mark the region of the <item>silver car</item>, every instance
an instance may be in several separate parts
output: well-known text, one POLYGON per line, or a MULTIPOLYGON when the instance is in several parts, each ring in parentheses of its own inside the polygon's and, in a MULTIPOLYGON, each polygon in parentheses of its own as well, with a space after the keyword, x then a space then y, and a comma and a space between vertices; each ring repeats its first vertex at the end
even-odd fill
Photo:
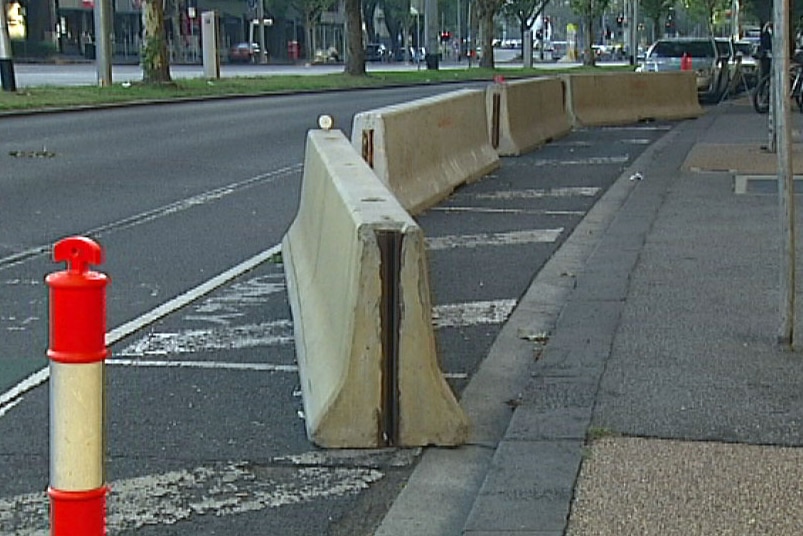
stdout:
POLYGON ((713 38, 693 38, 685 37, 660 39, 653 43, 648 50, 643 61, 636 70, 640 72, 652 72, 675 71, 680 70, 683 56, 688 55, 691 59, 691 68, 696 72, 698 96, 701 100, 712 101, 718 101, 728 89, 729 81, 729 54, 721 54, 713 38))
POLYGON ((758 63, 756 59, 758 45, 751 40, 744 39, 734 43, 737 55, 741 53, 741 73, 748 87, 754 87, 758 79, 758 63))

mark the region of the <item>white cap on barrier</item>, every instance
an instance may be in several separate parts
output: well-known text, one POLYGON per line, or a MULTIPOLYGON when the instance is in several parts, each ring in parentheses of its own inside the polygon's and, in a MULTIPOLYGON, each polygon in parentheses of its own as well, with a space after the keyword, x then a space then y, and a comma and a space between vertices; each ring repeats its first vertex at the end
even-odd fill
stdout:
POLYGON ((318 124, 321 129, 326 131, 330 130, 333 126, 334 122, 332 117, 325 114, 318 117, 318 124))

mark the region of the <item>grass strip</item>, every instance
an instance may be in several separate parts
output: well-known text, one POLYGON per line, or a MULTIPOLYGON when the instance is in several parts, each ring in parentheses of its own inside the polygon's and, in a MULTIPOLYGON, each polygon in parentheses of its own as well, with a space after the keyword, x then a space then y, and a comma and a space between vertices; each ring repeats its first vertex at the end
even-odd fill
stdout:
POLYGON ((573 73, 625 70, 633 70, 629 67, 577 67, 566 70, 510 68, 484 69, 479 68, 382 72, 372 72, 364 76, 353 76, 342 73, 315 75, 269 75, 249 77, 230 77, 213 80, 198 78, 177 79, 167 84, 116 83, 109 87, 85 86, 43 86, 19 88, 16 92, 0 92, 0 111, 5 112, 60 108, 93 107, 104 105, 139 102, 152 102, 236 96, 248 96, 361 88, 431 84, 465 81, 490 81, 499 76, 510 79, 544 76, 552 76, 569 71, 573 73))

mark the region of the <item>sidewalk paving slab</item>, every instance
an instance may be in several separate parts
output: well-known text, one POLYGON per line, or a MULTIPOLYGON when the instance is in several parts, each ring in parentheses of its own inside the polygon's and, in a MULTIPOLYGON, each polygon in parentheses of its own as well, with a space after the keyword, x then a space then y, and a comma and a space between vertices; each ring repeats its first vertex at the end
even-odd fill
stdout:
MULTIPOLYGON (((799 352, 782 352, 775 342, 778 301, 779 226, 777 195, 741 194, 734 191, 734 173, 775 174, 774 160, 760 149, 767 139, 767 117, 753 113, 746 98, 710 107, 702 118, 680 123, 639 158, 607 192, 540 273, 498 337, 488 357, 464 393, 462 402, 481 423, 473 445, 449 451, 451 472, 471 453, 475 455, 461 481, 460 510, 467 514, 460 530, 455 519, 431 532, 421 525, 413 532, 399 531, 394 519, 414 517, 404 499, 435 483, 444 474, 433 461, 439 450, 427 450, 422 459, 428 477, 418 480, 419 468, 376 534, 497 536, 620 535, 799 534, 803 515, 803 448, 803 360, 799 352), (500 395, 518 392, 507 411, 487 409, 500 395), (548 332, 548 342, 540 347, 521 335, 548 332), (636 170, 645 177, 640 181, 629 180, 636 170), (478 461, 477 448, 486 448, 478 461)), ((798 128, 803 119, 794 116, 794 158, 803 157, 798 128)), ((438 518, 431 505, 418 504, 418 519, 438 518)))

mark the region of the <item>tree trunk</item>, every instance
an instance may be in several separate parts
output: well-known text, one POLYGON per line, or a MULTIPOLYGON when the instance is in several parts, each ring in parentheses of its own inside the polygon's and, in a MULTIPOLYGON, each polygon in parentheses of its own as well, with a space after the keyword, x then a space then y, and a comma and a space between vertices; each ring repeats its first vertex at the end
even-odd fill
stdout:
POLYGON ((162 0, 147 0, 142 3, 142 22, 144 31, 143 44, 141 55, 144 82, 153 84, 170 82, 171 78, 169 66, 169 59, 166 41, 163 6, 162 0))
POLYGON ((365 76, 365 56, 362 38, 362 20, 360 4, 360 0, 346 0, 345 4, 347 31, 347 48, 345 68, 344 73, 355 76, 365 76))
POLYGON ((314 18, 311 14, 307 13, 305 26, 307 45, 307 58, 310 63, 314 63, 317 48, 317 44, 315 41, 315 35, 314 18))
POLYGON ((481 44, 482 50, 480 60, 480 67, 493 69, 495 66, 492 46, 494 29, 494 23, 493 19, 495 14, 493 10, 483 11, 480 17, 481 35, 482 40, 481 44))
POLYGON ((585 21, 585 45, 583 63, 584 66, 595 66, 595 54, 592 46, 594 37, 593 24, 593 18, 589 16, 585 21))

